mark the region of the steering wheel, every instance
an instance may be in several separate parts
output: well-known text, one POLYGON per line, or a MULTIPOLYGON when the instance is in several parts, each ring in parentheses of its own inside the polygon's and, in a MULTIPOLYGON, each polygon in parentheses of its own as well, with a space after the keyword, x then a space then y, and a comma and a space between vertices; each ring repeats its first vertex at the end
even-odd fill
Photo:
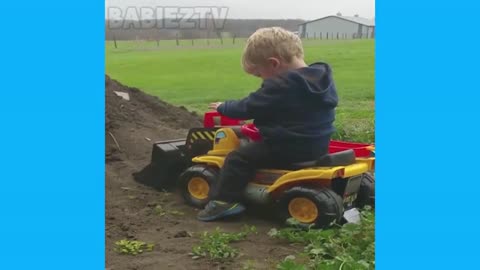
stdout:
POLYGON ((260 141, 262 138, 260 133, 258 129, 253 123, 248 123, 250 124, 246 124, 242 125, 241 130, 242 134, 243 134, 248 137, 253 141, 260 141))

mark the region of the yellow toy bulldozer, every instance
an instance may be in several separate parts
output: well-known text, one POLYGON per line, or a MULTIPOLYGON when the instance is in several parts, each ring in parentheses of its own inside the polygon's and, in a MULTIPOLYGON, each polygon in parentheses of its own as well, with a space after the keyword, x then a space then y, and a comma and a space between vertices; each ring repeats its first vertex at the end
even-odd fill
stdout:
MULTIPOLYGON (((272 168, 258 170, 255 178, 250 181, 244 193, 245 200, 250 203, 273 206, 280 217, 284 220, 292 218, 302 225, 312 227, 322 228, 327 227, 334 222, 339 222, 347 211, 353 210, 368 205, 374 205, 374 182, 373 173, 375 161, 374 154, 374 147, 369 145, 364 148, 372 152, 372 156, 356 156, 357 150, 350 149, 325 155, 313 161, 291 164, 282 168, 272 168)), ((183 145, 179 146, 185 152, 194 146, 197 139, 211 145, 202 153, 192 157, 190 165, 180 176, 180 191, 186 202, 195 207, 202 208, 210 201, 212 191, 217 183, 218 173, 227 155, 244 143, 259 139, 259 134, 253 125, 213 127, 205 121, 205 128, 191 130, 186 142, 187 146, 183 145)), ((159 143, 156 147, 163 147, 164 150, 176 146, 168 141, 168 147, 159 143)), ((355 145, 355 143, 345 143, 349 145, 355 145)))

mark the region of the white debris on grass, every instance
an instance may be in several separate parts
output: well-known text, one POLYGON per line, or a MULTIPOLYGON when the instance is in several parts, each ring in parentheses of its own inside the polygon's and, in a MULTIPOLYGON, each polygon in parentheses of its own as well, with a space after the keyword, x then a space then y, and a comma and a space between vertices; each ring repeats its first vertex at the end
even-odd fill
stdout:
POLYGON ((353 208, 344 212, 344 217, 347 221, 349 223, 354 223, 359 224, 361 221, 360 217, 360 213, 358 209, 357 208, 353 208))
POLYGON ((129 94, 125 92, 114 91, 114 92, 117 96, 121 97, 126 100, 129 101, 130 99, 129 94))

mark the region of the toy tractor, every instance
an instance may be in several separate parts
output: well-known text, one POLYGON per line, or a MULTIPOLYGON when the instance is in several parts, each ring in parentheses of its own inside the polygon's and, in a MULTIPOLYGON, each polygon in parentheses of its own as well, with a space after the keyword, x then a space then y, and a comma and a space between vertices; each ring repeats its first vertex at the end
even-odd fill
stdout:
MULTIPOLYGON (((335 222, 340 222, 346 211, 355 209, 374 204, 374 180, 372 174, 374 169, 375 159, 372 155, 374 149, 373 145, 332 141, 330 145, 330 153, 312 161, 290 164, 286 167, 262 169, 258 170, 254 179, 250 181, 244 193, 245 201, 252 204, 259 204, 274 207, 279 217, 283 220, 294 218, 301 226, 324 228, 335 222)), ((261 139, 259 132, 252 124, 241 125, 240 121, 226 118, 211 111, 205 115, 205 127, 190 130, 188 137, 184 144, 180 141, 161 142, 154 145, 153 161, 175 156, 177 160, 183 160, 182 165, 190 163, 180 176, 179 184, 180 192, 187 203, 195 207, 202 208, 209 202, 212 191, 217 183, 218 173, 222 166, 227 155, 244 143, 261 139), (214 125, 213 118, 220 117, 220 127, 214 125), (162 157, 158 157, 161 150, 162 157)))

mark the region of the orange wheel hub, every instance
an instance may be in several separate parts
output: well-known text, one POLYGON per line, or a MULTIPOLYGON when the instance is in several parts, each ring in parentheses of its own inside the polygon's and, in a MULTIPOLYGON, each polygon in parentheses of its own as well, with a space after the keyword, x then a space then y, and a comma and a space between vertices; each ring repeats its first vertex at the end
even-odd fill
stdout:
POLYGON ((190 195, 196 199, 202 200, 208 198, 208 196, 210 188, 208 182, 204 179, 200 177, 194 177, 190 179, 190 180, 187 187, 190 195))
POLYGON ((318 209, 315 203, 311 200, 307 198, 303 197, 299 197, 291 200, 288 205, 288 210, 290 215, 294 218, 300 222, 305 223, 311 223, 315 221, 318 217, 318 209))

